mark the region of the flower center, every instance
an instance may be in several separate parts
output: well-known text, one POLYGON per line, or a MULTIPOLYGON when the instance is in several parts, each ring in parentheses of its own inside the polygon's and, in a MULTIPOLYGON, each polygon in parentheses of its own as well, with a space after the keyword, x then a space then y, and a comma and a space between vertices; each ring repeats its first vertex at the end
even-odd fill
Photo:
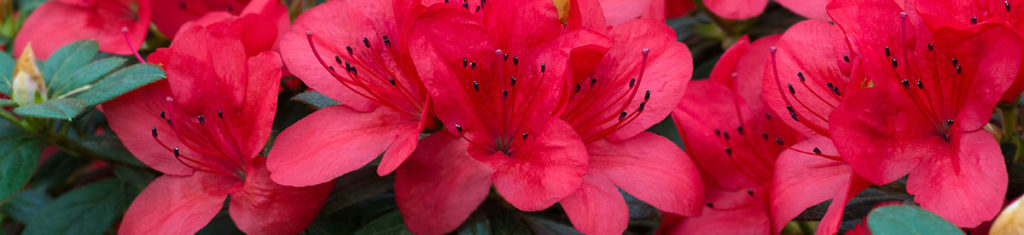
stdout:
POLYGON ((627 125, 635 120, 642 114, 647 103, 653 95, 649 89, 644 93, 643 100, 635 107, 630 107, 637 95, 644 77, 650 52, 648 48, 641 49, 642 57, 638 67, 639 71, 636 77, 603 77, 589 76, 589 80, 584 77, 577 80, 570 90, 564 92, 560 108, 555 112, 561 114, 561 118, 573 126, 581 136, 586 144, 602 139, 627 125), (617 111, 613 112, 605 112, 609 109, 617 111))
POLYGON ((167 151, 173 153, 175 158, 184 165, 198 171, 233 177, 244 177, 244 170, 248 159, 240 148, 240 143, 226 119, 222 110, 217 110, 217 118, 211 122, 203 115, 190 116, 176 111, 172 98, 167 97, 167 110, 159 113, 160 117, 167 122, 170 130, 160 130, 156 127, 151 128, 152 137, 167 151), (163 131, 172 133, 181 145, 170 145, 166 142, 167 138, 159 134, 163 131))
POLYGON ((918 63, 910 63, 900 66, 900 61, 910 61, 910 55, 916 52, 913 42, 909 41, 907 35, 907 12, 900 12, 901 24, 900 46, 893 48, 899 50, 896 56, 887 45, 883 48, 886 58, 891 62, 891 67, 904 91, 914 104, 917 111, 935 127, 936 133, 946 141, 950 141, 950 136, 960 105, 960 101, 964 96, 960 76, 963 72, 964 68, 958 58, 935 52, 934 44, 927 44, 927 51, 926 56, 932 56, 930 65, 918 66, 918 63), (931 74, 932 77, 915 78, 912 74, 931 74), (939 65, 942 60, 950 61, 951 65, 939 65))
POLYGON ((385 106, 418 119, 422 113, 423 105, 426 101, 427 92, 417 76, 409 76, 401 71, 393 72, 391 68, 402 68, 397 62, 390 38, 386 35, 379 36, 381 43, 371 43, 370 39, 364 37, 361 43, 362 47, 353 48, 350 44, 345 47, 347 53, 334 56, 334 63, 345 68, 343 73, 337 71, 333 65, 328 64, 319 53, 315 44, 312 32, 307 32, 307 40, 314 55, 322 67, 341 84, 354 93, 381 105, 385 106))

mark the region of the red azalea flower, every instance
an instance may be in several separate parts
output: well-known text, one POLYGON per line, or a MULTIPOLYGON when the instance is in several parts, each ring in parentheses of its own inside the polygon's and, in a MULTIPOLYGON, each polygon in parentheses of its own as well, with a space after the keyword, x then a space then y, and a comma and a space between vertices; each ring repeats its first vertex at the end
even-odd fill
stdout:
POLYGON ((232 18, 208 25, 187 24, 169 48, 159 50, 149 57, 151 62, 164 65, 169 79, 144 87, 104 104, 105 112, 113 129, 132 153, 144 163, 165 174, 154 181, 137 197, 127 212, 118 232, 122 234, 191 234, 199 230, 219 212, 226 198, 230 195, 229 213, 241 230, 250 234, 292 234, 300 232, 314 220, 332 187, 332 183, 300 188, 285 186, 272 182, 263 157, 258 156, 269 136, 275 111, 282 64, 279 55, 265 47, 254 53, 246 35, 246 24, 259 22, 232 18))
POLYGON ((546 208, 578 189, 587 168, 586 149, 572 127, 554 114, 568 70, 568 45, 583 42, 577 34, 560 35, 562 26, 553 2, 549 0, 519 1, 497 0, 481 5, 477 2, 468 3, 436 4, 416 21, 410 47, 417 66, 434 101, 438 116, 446 124, 447 132, 436 133, 427 138, 413 154, 409 163, 402 166, 396 176, 396 200, 411 231, 428 234, 443 233, 456 228, 485 197, 491 184, 512 205, 521 210, 536 211, 546 208), (470 176, 475 180, 462 180, 470 176))
MULTIPOLYGON (((385 175, 395 170, 416 147, 422 130, 434 124, 427 93, 412 63, 406 34, 400 26, 412 14, 396 13, 409 5, 392 5, 392 1, 359 0, 355 1, 332 1, 318 6, 306 12, 297 19, 292 30, 283 37, 281 45, 284 60, 289 69, 312 88, 343 104, 321 109, 290 127, 277 138, 278 146, 271 151, 268 165, 275 181, 287 185, 304 186, 326 182, 365 165, 384 152, 377 174, 385 175)), ((394 1, 399 4, 409 4, 402 1, 394 1)))
MULTIPOLYGON (((718 16, 729 19, 743 19, 752 18, 760 15, 768 4, 768 0, 706 0, 704 2, 706 7, 718 16)), ((826 13, 826 6, 831 1, 825 0, 775 0, 777 3, 798 14, 808 18, 826 20, 830 19, 826 13)))
POLYGON ((43 3, 28 17, 15 39, 14 46, 15 56, 18 56, 25 46, 31 42, 35 55, 40 59, 45 59, 52 53, 62 46, 75 41, 86 39, 92 39, 98 41, 101 51, 109 53, 126 55, 134 53, 133 47, 137 47, 144 41, 150 21, 150 14, 151 8, 149 0, 56 0, 43 3))
POLYGON ((851 63, 850 50, 840 29, 824 21, 808 20, 792 26, 776 43, 776 51, 772 51, 772 60, 765 66, 763 78, 764 99, 774 113, 789 115, 780 118, 809 139, 794 145, 779 156, 775 168, 772 196, 772 209, 773 233, 781 232, 784 225, 807 208, 829 199, 833 201, 817 230, 817 234, 833 234, 838 232, 844 207, 848 200, 871 184, 854 173, 852 169, 841 159, 829 137, 829 116, 837 105, 841 103, 848 88, 851 63))
MULTIPOLYGON (((981 22, 1004 22, 1008 24, 1020 35, 1024 35, 1024 13, 1020 7, 1024 7, 1024 1, 1016 0, 994 1, 965 1, 943 0, 920 0, 916 5, 917 10, 931 29, 938 29, 944 27, 953 27, 962 29, 981 22)), ((1001 101, 1014 104, 1024 90, 1024 73, 1019 73, 1009 89, 1003 94, 1001 101)))
POLYGON ((923 208, 932 211, 960 227, 973 227, 996 216, 1007 188, 1007 175, 998 143, 981 128, 990 120, 994 106, 1013 81, 1021 64, 1021 41, 1012 30, 1001 24, 980 24, 963 30, 948 28, 930 31, 915 13, 903 11, 896 3, 888 0, 834 1, 829 7, 829 13, 846 34, 852 48, 860 57, 851 77, 851 85, 845 100, 830 115, 832 136, 839 153, 858 174, 876 184, 892 182, 908 174, 907 190, 923 208))
MULTIPOLYGON (((692 216, 699 212, 703 186, 696 168, 686 154, 667 138, 644 131, 665 118, 678 104, 692 73, 692 61, 689 50, 684 44, 677 42, 674 31, 658 21, 642 19, 628 21, 612 28, 607 34, 609 38, 595 41, 608 47, 591 47, 574 50, 570 56, 574 74, 564 89, 563 101, 557 110, 561 118, 570 124, 585 142, 589 159, 589 168, 579 189, 560 201, 570 220, 580 232, 588 234, 620 234, 628 227, 629 213, 619 188, 663 211, 692 216)), ((582 17, 570 17, 570 30, 579 25, 590 25, 601 30, 606 29, 602 25, 605 19, 600 11, 584 14, 581 9, 572 9, 582 17), (578 20, 598 22, 573 23, 578 20)), ((573 8, 598 3, 595 1, 572 1, 573 8)))

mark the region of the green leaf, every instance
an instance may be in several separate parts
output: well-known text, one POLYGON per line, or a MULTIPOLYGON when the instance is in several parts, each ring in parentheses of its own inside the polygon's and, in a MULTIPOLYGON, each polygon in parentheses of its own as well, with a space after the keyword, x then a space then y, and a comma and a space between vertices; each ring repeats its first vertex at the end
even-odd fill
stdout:
POLYGON ((3 213, 22 223, 28 223, 41 209, 54 200, 52 197, 45 193, 44 189, 40 188, 35 190, 26 190, 18 193, 11 197, 9 201, 5 202, 2 207, 3 213))
POLYGON ((20 14, 28 14, 35 10, 38 6, 47 1, 48 0, 19 0, 17 1, 19 8, 20 14))
POLYGON ((28 180, 30 179, 38 164, 40 155, 43 147, 43 142, 26 133, 6 122, 0 122, 0 200, 6 199, 25 185, 28 180))
POLYGON ((53 91, 53 88, 62 87, 69 83, 71 77, 74 76, 74 72, 91 61, 98 53, 99 46, 97 42, 93 40, 79 40, 63 46, 49 56, 45 63, 42 67, 42 71, 48 87, 53 91))
POLYGON ((102 234, 110 229, 128 206, 133 196, 125 183, 119 180, 106 180, 81 187, 59 197, 52 203, 42 209, 27 225, 24 234, 30 235, 35 234, 102 234))
POLYGON ((95 136, 83 138, 78 140, 79 143, 89 149, 98 153, 107 160, 119 162, 141 167, 148 167, 145 164, 138 160, 127 150, 116 136, 105 135, 103 136, 95 136))
POLYGON ((16 104, 17 103, 12 100, 8 99, 0 99, 0 107, 5 107, 12 106, 16 104))
POLYGON ((49 90, 54 91, 54 93, 50 95, 55 97, 74 90, 94 82, 116 69, 125 63, 127 59, 119 57, 110 57, 103 59, 99 59, 77 69, 70 77, 66 83, 59 87, 54 87, 49 90))
POLYGON ((5 52, 0 52, 0 92, 9 97, 11 97, 11 86, 14 78, 12 78, 15 65, 15 61, 13 57, 9 54, 5 52))
POLYGON ((71 120, 87 107, 85 102, 79 99, 67 98, 50 100, 40 103, 21 106, 13 110, 20 115, 30 117, 71 120))
POLYGON ((404 234, 412 234, 406 227, 403 222, 403 218, 398 210, 394 210, 373 220, 361 228, 355 231, 355 235, 381 235, 404 234))
POLYGON ((357 203, 392 190, 394 183, 393 175, 383 177, 379 177, 376 172, 376 166, 367 166, 344 175, 338 179, 332 192, 337 192, 330 195, 326 204, 323 209, 323 213, 328 214, 332 214, 357 203))
POLYGON ((133 187, 133 190, 140 192, 152 181, 156 178, 156 175, 148 171, 136 168, 120 166, 116 166, 114 169, 114 173, 117 178, 122 180, 130 186, 133 187))
POLYGON ((892 206, 884 206, 873 210, 867 217, 868 225, 872 234, 877 235, 897 234, 901 235, 908 234, 920 234, 924 235, 943 234, 964 234, 960 229, 938 216, 917 206, 897 205, 892 206))
POLYGON ((136 64, 117 71, 113 73, 94 84, 89 88, 74 97, 84 100, 87 105, 96 105, 114 98, 137 88, 161 79, 165 77, 164 71, 157 66, 149 64, 136 64))
POLYGON ((310 105, 317 107, 319 109, 335 105, 339 105, 340 103, 316 91, 308 91, 299 94, 293 97, 292 100, 301 102, 310 105))

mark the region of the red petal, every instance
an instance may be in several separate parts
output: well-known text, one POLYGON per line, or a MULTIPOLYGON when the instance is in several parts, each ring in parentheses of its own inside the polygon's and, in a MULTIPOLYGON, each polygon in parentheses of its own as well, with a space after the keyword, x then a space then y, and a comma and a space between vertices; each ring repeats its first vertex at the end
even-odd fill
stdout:
MULTIPOLYGON (((721 137, 717 136, 713 131, 719 127, 730 127, 724 132, 734 132, 731 128, 742 125, 736 111, 745 109, 733 92, 726 87, 709 80, 692 81, 689 86, 686 95, 677 110, 673 112, 673 118, 690 155, 701 171, 706 182, 728 189, 737 189, 754 187, 758 184, 752 181, 726 154, 723 150, 727 147, 725 142, 720 141, 721 137)), ((767 177, 770 173, 765 171, 763 176, 767 177)), ((767 169, 767 165, 759 167, 767 169)))
POLYGON ((829 115, 842 100, 844 94, 849 92, 849 69, 850 63, 842 58, 854 58, 847 45, 840 29, 824 21, 808 20, 794 25, 778 40, 774 66, 770 63, 764 64, 763 81, 764 100, 775 113, 781 115, 782 120, 806 136, 823 135, 828 137, 829 115), (787 106, 793 107, 799 121, 792 118, 787 106))
MULTIPOLYGON (((598 0, 571 0, 569 5, 570 7, 569 17, 567 20, 567 28, 570 30, 584 29, 599 32, 605 32, 608 28, 603 10, 601 8, 603 4, 610 1, 599 2, 598 0)), ((610 20, 612 16, 609 15, 610 20)))
MULTIPOLYGON (((613 26, 618 25, 630 20, 645 17, 656 2, 665 0, 599 0, 602 10, 609 25, 613 26)), ((654 20, 664 20, 664 3, 662 2, 661 16, 654 16, 652 13, 651 17, 662 17, 654 20)))
POLYGON ((222 176, 198 172, 191 176, 162 176, 151 182, 135 200, 126 212, 123 220, 118 230, 118 234, 193 234, 205 226, 220 211, 229 190, 237 181, 222 176))
POLYGON ((241 103, 246 91, 237 87, 246 84, 247 59, 240 32, 232 28, 227 23, 204 26, 196 24, 192 27, 183 28, 167 51, 164 63, 175 100, 187 113, 214 113, 219 109, 223 109, 241 103))
POLYGON ((747 105, 747 109, 740 110, 744 117, 762 116, 767 112, 762 95, 762 79, 766 64, 770 62, 770 47, 775 45, 781 35, 772 35, 759 39, 751 44, 747 43, 746 38, 742 38, 725 52, 720 60, 716 64, 709 79, 725 85, 734 90, 741 96, 747 105))
POLYGON ((845 205, 848 200, 868 186, 867 182, 854 175, 852 169, 842 161, 831 160, 825 157, 838 155, 830 139, 823 137, 816 137, 797 144, 780 154, 777 160, 771 193, 773 229, 774 234, 782 231, 785 224, 808 208, 827 200, 831 199, 832 203, 818 228, 818 234, 835 234, 838 230, 845 205), (822 154, 815 154, 813 149, 818 149, 822 154))
POLYGON ((345 106, 332 106, 315 112, 289 127, 277 137, 274 147, 269 154, 268 167, 272 173, 271 177, 280 184, 292 186, 308 186, 326 182, 365 165, 386 150, 405 147, 406 142, 397 141, 411 136, 419 136, 418 120, 411 120, 406 116, 387 108, 379 108, 369 113, 362 113, 345 106))
POLYGON ((637 198, 663 211, 680 215, 689 215, 698 214, 703 201, 703 191, 704 187, 696 167, 686 154, 677 146, 667 138, 648 132, 643 132, 635 137, 619 142, 610 142, 602 140, 587 145, 590 161, 590 172, 599 172, 616 185, 637 198))
POLYGON ((226 10, 230 8, 233 14, 237 14, 245 5, 244 1, 234 0, 194 0, 164 1, 158 0, 153 2, 154 9, 160 9, 153 12, 153 22, 161 32, 169 38, 174 38, 177 32, 182 25, 189 21, 197 19, 205 15, 209 12, 226 10))
MULTIPOLYGON (((733 44, 724 52, 716 63, 711 72, 708 79, 733 88, 739 79, 739 75, 737 67, 739 60, 747 55, 751 44, 749 40, 748 36, 744 35, 733 44)), ((752 55, 756 53, 748 53, 752 55)))
MULTIPOLYGON (((166 111, 168 106, 166 98, 171 96, 167 80, 162 80, 138 89, 104 103, 102 107, 112 129, 117 135, 128 150, 138 159, 154 169, 170 175, 190 175, 193 170, 179 162, 174 156, 172 150, 166 149, 157 142, 152 135, 151 128, 158 128, 158 138, 170 147, 177 146, 183 147, 176 134, 168 124, 166 120, 160 117, 160 113, 166 111)), ((158 52, 151 55, 161 54, 158 52)))
POLYGON ((308 187, 292 187, 280 185, 270 180, 270 173, 265 166, 266 157, 256 157, 247 171, 245 182, 240 191, 232 193, 229 211, 232 218, 239 229, 248 234, 296 234, 305 230, 315 219, 332 189, 334 184, 330 182, 308 187))
MULTIPOLYGON (((961 88, 953 92, 962 92, 959 105, 960 110, 956 119, 963 131, 970 131, 977 130, 989 122, 995 105, 1017 77, 1020 68, 1022 55, 1016 52, 1022 50, 1021 41, 1015 32, 1001 24, 982 24, 965 30, 954 30, 950 28, 941 29, 935 32, 936 47, 953 49, 946 53, 952 54, 962 62, 964 76, 959 77, 967 84, 965 89, 961 88)), ((948 63, 943 61, 936 61, 937 64, 948 63)), ((955 75, 941 74, 949 77, 955 75)))
POLYGON ((975 227, 984 221, 993 219, 1000 210, 1007 188, 1008 178, 999 145, 991 135, 984 131, 976 131, 962 134, 959 140, 953 140, 953 146, 945 148, 940 152, 932 152, 933 156, 923 161, 920 166, 910 173, 907 183, 907 191, 915 196, 915 200, 924 208, 941 216, 959 227, 975 227))
POLYGON ((708 192, 709 200, 721 196, 738 199, 728 203, 713 203, 714 208, 704 207, 702 215, 693 217, 687 217, 673 221, 667 216, 667 222, 676 222, 673 224, 662 225, 660 229, 664 234, 721 234, 724 228, 728 228, 728 234, 761 234, 766 235, 770 234, 769 210, 760 197, 749 196, 745 190, 737 191, 723 191, 717 190, 708 192))
POLYGON ((776 2, 790 10, 800 15, 811 19, 824 20, 830 20, 829 16, 826 13, 826 8, 830 1, 828 0, 775 0, 776 2))
MULTIPOLYGON (((645 100, 646 90, 651 92, 650 100, 646 101, 645 109, 640 116, 630 123, 608 136, 609 140, 620 140, 632 137, 661 121, 678 105, 681 98, 692 75, 692 57, 685 44, 677 42, 674 31, 663 23, 647 20, 634 20, 614 27, 610 33, 613 39, 613 43, 601 64, 598 65, 595 76, 600 77, 617 78, 616 84, 625 84, 633 77, 638 78, 639 88, 627 107, 631 108, 639 106, 645 100), (644 49, 650 50, 644 74, 640 74, 644 49)), ((605 108, 609 113, 596 115, 603 116, 616 116, 620 111, 614 108, 609 109, 605 108)), ((618 101, 607 106, 597 105, 593 107, 619 107, 618 101)), ((622 90, 630 89, 628 86, 621 86, 622 90)))
MULTIPOLYGON (((497 191, 511 204, 520 210, 529 211, 537 211, 547 208, 559 200, 574 192, 578 188, 587 169, 587 155, 585 147, 579 138, 569 125, 561 120, 554 118, 549 121, 545 130, 530 136, 527 140, 509 155, 499 152, 484 156, 474 155, 476 159, 488 165, 495 169, 494 184, 497 191)), ((476 153, 471 149, 470 154, 476 153)))
POLYGON ((93 1, 87 5, 71 4, 61 1, 51 1, 40 4, 25 21, 15 40, 14 45, 15 56, 18 56, 26 45, 31 42, 35 55, 40 59, 45 59, 52 53, 64 45, 78 40, 89 39, 95 40, 99 43, 101 51, 110 53, 126 55, 134 53, 128 47, 122 28, 127 28, 133 46, 138 48, 144 40, 148 29, 151 8, 150 1, 119 0, 121 1, 93 1))
POLYGON ((768 0, 708 0, 704 2, 706 7, 718 16, 728 19, 745 19, 754 17, 761 14, 767 5, 768 0))
POLYGON ((590 171, 583 178, 583 182, 578 190, 560 201, 561 204, 573 225, 578 231, 584 234, 622 234, 628 226, 629 218, 628 208, 617 187, 602 174, 598 171, 590 171))
MULTIPOLYGON (((399 40, 392 1, 361 0, 351 1, 331 1, 317 6, 305 12, 296 19, 291 30, 282 37, 280 44, 283 58, 289 70, 310 87, 356 110, 366 112, 379 105, 347 88, 337 80, 324 68, 313 54, 305 33, 311 32, 318 51, 326 63, 334 63, 334 55, 347 55, 346 45, 358 49, 364 49, 362 39, 369 38, 375 42, 380 40, 377 35, 389 35, 392 40, 399 40)), ((396 65, 397 61, 387 60, 382 66, 397 66, 392 72, 399 76, 408 75, 402 69, 406 65, 396 65)), ((406 81, 400 77, 396 77, 396 81, 406 81)), ((337 65, 338 72, 342 70, 342 65, 337 65)))
POLYGON ((224 111, 224 119, 232 123, 232 130, 236 132, 234 136, 241 138, 240 148, 244 151, 244 156, 251 158, 257 156, 263 148, 270 135, 277 106, 277 92, 279 91, 282 63, 278 53, 267 51, 263 52, 247 60, 247 76, 244 89, 245 93, 241 107, 235 106, 233 115, 228 111, 224 111))
POLYGON ((450 232, 459 226, 476 208, 486 197, 489 192, 493 170, 471 158, 466 152, 467 142, 446 132, 439 132, 426 138, 405 164, 397 170, 395 178, 395 196, 408 228, 416 234, 440 234, 450 232))
POLYGON ((670 19, 684 16, 694 9, 696 6, 694 2, 689 0, 666 0, 665 12, 666 14, 666 19, 670 19))
MULTIPOLYGON (((562 23, 559 19, 558 12, 551 0, 491 0, 486 3, 483 12, 483 23, 497 47, 510 54, 520 54, 543 47, 556 38, 562 30, 562 23)), ((477 43, 460 37, 459 40, 466 40, 466 43, 477 43)))

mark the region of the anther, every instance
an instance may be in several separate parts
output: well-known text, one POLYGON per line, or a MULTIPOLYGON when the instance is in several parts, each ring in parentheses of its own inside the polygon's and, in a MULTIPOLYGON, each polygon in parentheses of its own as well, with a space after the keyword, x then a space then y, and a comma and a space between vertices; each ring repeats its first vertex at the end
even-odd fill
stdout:
POLYGON ((780 145, 784 145, 784 143, 782 139, 781 138, 777 138, 775 139, 778 144, 780 145))
POLYGON ((597 80, 596 78, 591 78, 591 81, 590 86, 592 87, 596 84, 597 80))
POLYGON ((730 141, 730 136, 727 131, 724 131, 723 134, 723 138, 728 141, 729 139, 730 141))
POLYGON ((885 45, 884 50, 886 57, 890 57, 891 55, 891 54, 890 50, 888 46, 886 46, 885 45))
POLYGON ((394 78, 389 77, 388 80, 389 78, 389 83, 394 86, 394 85, 398 85, 397 84, 394 78))
POLYGON ((185 2, 179 2, 179 7, 182 9, 186 9, 186 7, 187 7, 185 2))
POLYGON ((1008 12, 1010 12, 1011 8, 1010 3, 1008 1, 1004 1, 1005 10, 1008 12))
POLYGON ((199 115, 197 118, 200 124, 205 124, 205 119, 203 115, 199 115))
POLYGON ((769 120, 771 119, 771 115, 770 113, 766 113, 765 116, 766 119, 769 120))
POLYGON ((897 66, 898 68, 898 64, 896 59, 894 58, 891 59, 892 67, 896 68, 897 66))
POLYGON ((706 206, 710 208, 714 208, 714 207, 713 203, 709 202, 708 203, 707 201, 706 206))
POLYGON ((515 86, 517 81, 517 79, 513 76, 512 78, 511 76, 510 82, 510 86, 515 86))
POLYGON ((334 58, 338 64, 342 64, 343 63, 339 56, 336 55, 334 58))
POLYGON ((161 111, 160 114, 159 114, 162 119, 167 119, 166 116, 165 112, 163 111, 161 111))
POLYGON ((933 44, 930 43, 926 46, 928 46, 928 50, 931 51, 935 50, 934 49, 934 48, 933 44))
POLYGON ((522 135, 522 137, 524 140, 528 138, 528 133, 525 133, 525 131, 522 135))
POLYGON ((957 65, 956 68, 957 74, 962 74, 962 70, 960 65, 957 65))
POLYGON ((618 119, 621 120, 622 120, 627 116, 627 112, 621 112, 618 119))
POLYGON ((468 65, 468 58, 464 58, 463 61, 463 67, 467 67, 468 65))
POLYGON ((826 84, 829 89, 833 89, 834 87, 834 85, 830 82, 829 82, 826 84))
POLYGON ((794 88, 791 84, 787 84, 789 92, 793 95, 795 95, 795 91, 796 92, 794 88))
POLYGON ((720 137, 721 135, 721 131, 719 129, 715 129, 714 132, 716 136, 720 137))
POLYGON ((815 147, 815 149, 814 147, 812 151, 816 154, 819 155, 823 154, 822 153, 822 152, 819 148, 815 147))
POLYGON ((509 54, 505 53, 503 56, 503 60, 506 61, 509 59, 509 54))
POLYGON ((475 91, 478 92, 480 91, 479 83, 477 81, 473 81, 473 86, 475 91))
POLYGON ((957 58, 953 58, 952 60, 952 64, 955 66, 959 65, 958 59, 957 58))
POLYGON ((469 5, 468 2, 464 2, 462 5, 464 8, 468 10, 469 9, 469 5))
POLYGON ((455 127, 457 131, 457 132, 462 133, 463 131, 462 127, 460 126, 462 125, 456 124, 455 127))
POLYGON ((924 89, 924 88, 923 84, 921 80, 917 80, 917 82, 916 83, 918 88, 920 89, 924 89))
POLYGON ((743 127, 742 126, 738 126, 736 129, 738 134, 742 135, 740 136, 744 135, 743 127))
POLYGON ((644 97, 644 101, 648 101, 650 99, 651 95, 651 91, 649 90, 647 90, 644 97))
POLYGON ((363 40, 364 45, 366 48, 370 48, 370 43, 368 39, 369 38, 364 37, 363 40))
POLYGON ((905 88, 909 88, 909 84, 910 85, 908 80, 905 79, 901 81, 901 83, 905 88))
POLYGON ((471 69, 475 69, 476 67, 476 62, 474 61, 472 62, 470 62, 469 65, 471 69))
POLYGON ((577 93, 581 90, 581 86, 578 82, 575 87, 575 92, 577 93))
POLYGON ((518 65, 518 61, 519 61, 517 56, 514 56, 513 59, 513 65, 516 66, 518 65))
POLYGON ((639 112, 643 112, 644 108, 645 108, 646 102, 641 102, 639 105, 639 106, 637 110, 639 112))
POLYGON ((217 113, 219 118, 223 119, 223 112, 222 110, 218 110, 217 113))
POLYGON ((635 85, 636 79, 637 78, 631 78, 631 79, 628 86, 630 87, 628 88, 632 88, 635 85))
POLYGON ((947 126, 952 126, 954 124, 954 120, 950 119, 947 119, 946 122, 947 126))
POLYGON ((748 189, 747 192, 748 195, 753 196, 754 192, 752 189, 748 189))
POLYGON ((805 80, 805 78, 803 74, 801 73, 803 72, 798 72, 797 75, 801 82, 804 82, 805 80))
POLYGON ((385 46, 389 48, 391 47, 390 40, 387 35, 382 35, 383 43, 384 41, 385 46))
POLYGON ((541 63, 540 70, 541 73, 545 73, 546 69, 546 65, 545 63, 541 63))
POLYGON ((842 96, 842 95, 839 90, 839 87, 833 87, 832 90, 837 96, 842 96))
POLYGON ((845 62, 849 63, 850 61, 849 57, 845 55, 844 54, 843 58, 845 62))
POLYGON ((349 55, 352 56, 354 55, 354 52, 351 46, 346 46, 346 50, 349 55))
POLYGON ((762 132, 761 135, 762 138, 767 140, 768 138, 768 134, 766 132, 762 132))
POLYGON ((508 96, 508 90, 506 89, 502 91, 502 94, 503 98, 507 98, 508 96))
POLYGON ((152 127, 151 132, 152 133, 152 137, 156 138, 157 136, 158 138, 158 135, 156 127, 152 127))
POLYGON ((180 157, 180 152, 178 147, 173 147, 173 153, 175 157, 180 157))
POLYGON ((978 21, 977 17, 972 17, 970 18, 971 24, 977 24, 978 22, 978 21))
POLYGON ((732 155, 732 152, 731 148, 727 147, 724 150, 725 153, 730 156, 732 155))

